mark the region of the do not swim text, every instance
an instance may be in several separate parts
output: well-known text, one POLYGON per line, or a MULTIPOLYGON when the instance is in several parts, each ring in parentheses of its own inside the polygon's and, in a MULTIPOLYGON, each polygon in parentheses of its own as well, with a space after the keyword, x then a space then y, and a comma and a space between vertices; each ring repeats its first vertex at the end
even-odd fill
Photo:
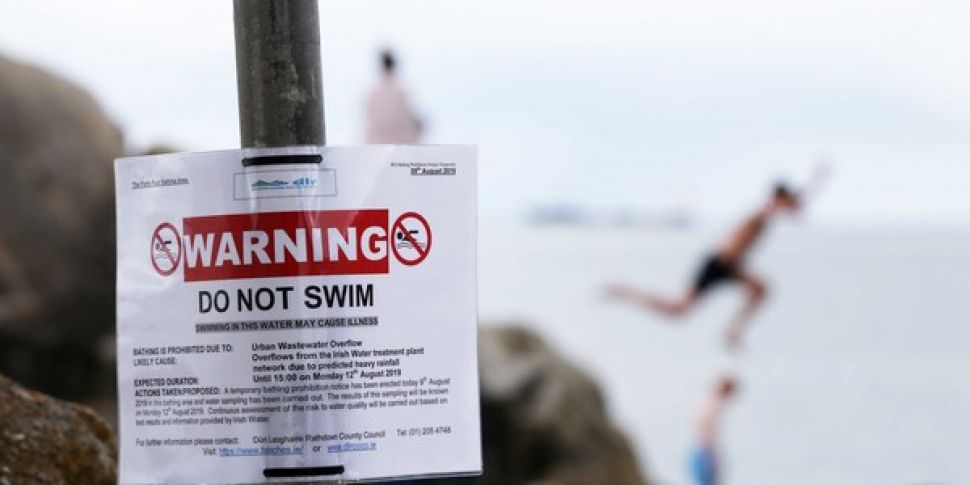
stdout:
MULTIPOLYGON (((244 288, 237 289, 234 293, 229 290, 202 290, 198 292, 198 311, 203 314, 212 312, 223 313, 232 310, 239 312, 282 310, 289 309, 295 288, 291 286, 280 286, 278 287, 244 288)), ((342 285, 308 285, 302 290, 302 303, 306 309, 372 307, 374 303, 374 290, 372 284, 346 284, 342 285)))

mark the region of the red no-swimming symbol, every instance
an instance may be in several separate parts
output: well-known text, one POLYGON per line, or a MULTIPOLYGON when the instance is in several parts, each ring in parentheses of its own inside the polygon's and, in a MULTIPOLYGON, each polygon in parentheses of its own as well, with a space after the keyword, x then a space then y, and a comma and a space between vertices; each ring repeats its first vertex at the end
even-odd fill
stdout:
POLYGON ((182 244, 177 229, 170 223, 166 222, 159 225, 153 232, 151 244, 151 261, 154 268, 161 276, 168 276, 175 272, 178 267, 182 251, 182 244))
POLYGON ((396 258, 403 264, 409 266, 417 265, 426 259, 430 251, 432 243, 432 235, 430 226, 425 218, 416 212, 406 212, 399 217, 392 226, 392 236, 391 247, 396 258))

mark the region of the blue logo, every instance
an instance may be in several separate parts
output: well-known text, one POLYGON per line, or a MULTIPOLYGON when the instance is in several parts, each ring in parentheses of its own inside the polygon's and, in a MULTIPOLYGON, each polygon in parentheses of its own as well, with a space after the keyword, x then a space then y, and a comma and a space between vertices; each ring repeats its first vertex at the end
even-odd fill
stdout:
POLYGON ((293 185, 299 187, 304 187, 306 188, 314 186, 316 184, 316 180, 312 179, 308 177, 302 177, 297 179, 292 182, 293 185))
POLYGON ((298 189, 306 189, 311 188, 316 185, 317 180, 309 177, 301 177, 288 182, 283 180, 277 179, 270 181, 260 179, 251 184, 251 188, 258 191, 261 190, 298 189))

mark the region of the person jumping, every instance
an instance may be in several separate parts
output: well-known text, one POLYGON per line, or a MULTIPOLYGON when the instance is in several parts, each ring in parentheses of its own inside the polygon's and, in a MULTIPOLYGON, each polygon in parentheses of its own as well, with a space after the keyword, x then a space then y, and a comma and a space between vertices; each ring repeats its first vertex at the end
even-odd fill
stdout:
MULTIPOLYGON (((751 318, 764 300, 768 292, 768 287, 763 278, 749 271, 745 263, 746 257, 770 223, 782 214, 794 214, 800 210, 804 197, 784 183, 775 185, 765 204, 745 219, 716 250, 706 257, 697 272, 692 285, 680 297, 668 298, 620 284, 610 285, 607 290, 608 296, 635 304, 671 317, 682 316, 692 309, 708 291, 723 283, 739 284, 746 292, 746 301, 731 322, 727 332, 727 342, 730 348, 740 343, 742 335, 751 318)), ((818 182, 818 171, 814 182, 818 182)))

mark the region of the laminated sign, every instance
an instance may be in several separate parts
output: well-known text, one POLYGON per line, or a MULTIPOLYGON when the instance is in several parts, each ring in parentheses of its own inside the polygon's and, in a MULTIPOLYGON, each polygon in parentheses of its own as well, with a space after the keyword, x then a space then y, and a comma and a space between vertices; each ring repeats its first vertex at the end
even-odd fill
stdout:
POLYGON ((270 481, 347 481, 481 473, 481 459, 476 344, 476 149, 465 146, 373 146, 369 147, 297 147, 164 155, 121 159, 116 162, 118 277, 118 371, 120 402, 121 483, 246 483, 270 481))

